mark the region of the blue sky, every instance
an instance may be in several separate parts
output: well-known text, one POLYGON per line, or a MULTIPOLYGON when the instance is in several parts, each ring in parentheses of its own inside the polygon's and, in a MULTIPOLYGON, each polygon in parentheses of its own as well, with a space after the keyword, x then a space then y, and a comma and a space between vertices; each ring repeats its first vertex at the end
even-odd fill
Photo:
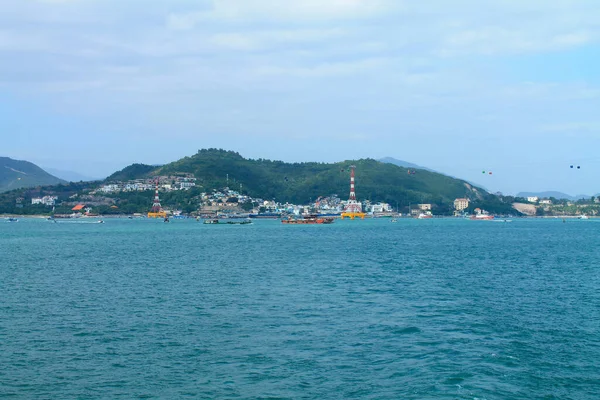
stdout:
POLYGON ((600 169, 600 4, 594 0, 513 1, 435 0, 424 2, 393 0, 166 0, 162 1, 84 0, 4 0, 0 6, 0 155, 33 161, 41 166, 75 171, 90 176, 105 176, 133 162, 164 163, 195 153, 199 148, 216 147, 239 151, 245 157, 298 161, 340 161, 345 159, 392 156, 479 183, 491 190, 505 192, 559 190, 572 194, 600 192, 597 177, 600 169), (582 165, 579 171, 570 170, 569 164, 582 165), (491 176, 481 174, 482 169, 494 171, 491 176))

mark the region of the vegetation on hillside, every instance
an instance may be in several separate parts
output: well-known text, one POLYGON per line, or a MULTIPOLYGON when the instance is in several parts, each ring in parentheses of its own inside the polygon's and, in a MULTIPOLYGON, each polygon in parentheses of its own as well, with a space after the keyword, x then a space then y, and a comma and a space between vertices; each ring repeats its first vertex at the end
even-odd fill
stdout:
POLYGON ((105 179, 106 182, 126 181, 131 180, 149 177, 153 171, 158 167, 150 165, 138 163, 135 163, 128 166, 121 170, 114 173, 105 179))
POLYGON ((305 204, 321 196, 336 194, 343 198, 347 198, 349 191, 349 166, 356 165, 356 193, 359 200, 369 200, 373 202, 385 202, 402 207, 417 203, 451 204, 456 197, 466 197, 474 199, 485 193, 482 189, 473 188, 463 181, 440 174, 419 169, 415 174, 409 174, 406 168, 370 159, 365 159, 328 164, 312 162, 304 163, 288 163, 261 159, 255 160, 245 159, 236 152, 212 149, 198 151, 196 155, 165 165, 154 172, 163 175, 179 173, 191 173, 198 179, 197 183, 207 190, 228 186, 256 198, 270 199, 298 204, 305 204))

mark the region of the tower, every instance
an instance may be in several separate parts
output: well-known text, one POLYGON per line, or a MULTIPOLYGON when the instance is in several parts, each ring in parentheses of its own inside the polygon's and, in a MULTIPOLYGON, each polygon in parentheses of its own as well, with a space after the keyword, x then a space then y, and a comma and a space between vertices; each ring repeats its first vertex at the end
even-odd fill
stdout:
POLYGON ((157 177, 156 179, 156 186, 154 199, 153 204, 151 210, 148 214, 149 219, 150 218, 166 218, 167 214, 162 208, 161 204, 160 204, 158 192, 159 183, 159 179, 157 177))
POLYGON ((355 189, 355 168, 357 168, 353 165, 349 168, 351 169, 350 182, 350 192, 349 199, 343 213, 341 214, 341 218, 348 217, 352 219, 359 216, 363 220, 365 215, 362 211, 362 207, 361 203, 357 202, 356 198, 355 189))
POLYGON ((159 181, 160 180, 156 179, 156 186, 154 200, 152 207, 151 212, 156 213, 158 213, 162 211, 162 207, 159 200, 158 187, 159 181))
POLYGON ((355 188, 355 166, 351 166, 350 187, 350 193, 349 200, 352 201, 356 201, 355 188))

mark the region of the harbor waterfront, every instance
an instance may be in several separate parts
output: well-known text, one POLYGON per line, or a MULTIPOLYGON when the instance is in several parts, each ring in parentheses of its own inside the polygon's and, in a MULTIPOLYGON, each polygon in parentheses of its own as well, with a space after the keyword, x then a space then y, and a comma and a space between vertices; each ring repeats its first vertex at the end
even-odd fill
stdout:
POLYGON ((63 220, 57 223, 37 218, 21 218, 15 223, 0 222, 0 397, 29 398, 147 398, 508 399, 599 399, 598 366, 600 350, 600 219, 514 219, 509 223, 460 219, 401 219, 392 224, 389 218, 337 220, 332 224, 283 225, 279 220, 256 220, 245 226, 229 224, 206 225, 193 219, 173 219, 168 225, 157 219, 103 218, 103 225, 91 219, 63 220))

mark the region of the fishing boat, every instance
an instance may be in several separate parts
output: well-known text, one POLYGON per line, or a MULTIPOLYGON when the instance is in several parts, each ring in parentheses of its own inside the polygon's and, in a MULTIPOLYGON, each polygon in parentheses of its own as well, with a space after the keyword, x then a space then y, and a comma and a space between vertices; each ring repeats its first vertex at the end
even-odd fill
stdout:
POLYGON ((9 217, 5 219, 8 221, 6 222, 18 222, 19 220, 17 218, 9 217))
POLYGON ((417 218, 420 219, 429 219, 433 218, 433 215, 429 213, 420 213, 417 218))
POLYGON ((583 214, 579 216, 578 219, 582 220, 586 220, 590 218, 587 215, 583 214))

